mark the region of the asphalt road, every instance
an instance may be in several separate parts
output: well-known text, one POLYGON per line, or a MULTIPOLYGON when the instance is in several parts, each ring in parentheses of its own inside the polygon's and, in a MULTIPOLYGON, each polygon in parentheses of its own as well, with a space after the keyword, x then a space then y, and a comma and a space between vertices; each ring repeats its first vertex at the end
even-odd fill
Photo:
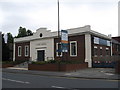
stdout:
POLYGON ((57 77, 45 76, 35 75, 23 74, 11 73, 3 72, 2 79, 3 88, 69 88, 67 89, 76 88, 118 88, 118 81, 116 80, 103 80, 97 79, 99 80, 85 79, 72 78, 62 77, 57 77))

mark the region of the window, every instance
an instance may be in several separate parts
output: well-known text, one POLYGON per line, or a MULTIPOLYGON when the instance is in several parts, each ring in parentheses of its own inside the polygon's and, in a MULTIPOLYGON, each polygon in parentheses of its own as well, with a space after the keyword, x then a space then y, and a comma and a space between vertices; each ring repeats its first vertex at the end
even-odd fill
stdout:
POLYGON ((56 43, 56 49, 57 51, 56 56, 62 56, 61 47, 61 43, 56 43))
POLYGON ((94 46, 94 57, 97 57, 97 54, 98 50, 97 46, 94 46))
POLYGON ((120 45, 118 45, 118 50, 120 53, 120 45))
POLYGON ((119 51, 119 45, 117 45, 117 51, 119 51))
POLYGON ((103 51, 101 46, 100 48, 100 56, 102 56, 103 52, 101 51, 103 51))
POLYGON ((109 48, 106 48, 106 54, 107 56, 111 54, 110 53, 109 48))
POLYGON ((71 41, 70 44, 70 56, 77 56, 77 42, 75 41, 71 41))
POLYGON ((21 56, 21 52, 22 54, 21 50, 22 50, 20 45, 19 47, 18 45, 18 56, 21 56))
POLYGON ((29 46, 27 46, 29 45, 25 46, 25 56, 29 56, 29 46))
POLYGON ((42 35, 44 34, 40 33, 40 37, 44 36, 42 35))

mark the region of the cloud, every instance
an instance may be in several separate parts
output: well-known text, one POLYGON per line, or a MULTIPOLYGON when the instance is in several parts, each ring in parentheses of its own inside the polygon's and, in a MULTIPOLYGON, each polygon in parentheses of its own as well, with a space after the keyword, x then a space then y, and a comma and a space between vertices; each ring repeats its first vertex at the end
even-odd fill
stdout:
MULTIPOLYGON (((100 32, 104 34, 113 34, 113 36, 116 36, 117 34, 117 1, 119 0, 60 0, 60 25, 61 29, 66 29, 80 27, 86 25, 91 25, 92 29, 96 31, 100 32)), ((0 26, 0 30, 1 28, 3 32, 12 32, 15 36, 17 33, 17 31, 20 26, 21 26, 25 27, 34 31, 39 28, 42 27, 47 27, 47 28, 52 30, 53 31, 57 31, 57 0, 14 0, 1 0, 0 7, 0 18, 0 23, 2 26, 3 27, 0 26)))

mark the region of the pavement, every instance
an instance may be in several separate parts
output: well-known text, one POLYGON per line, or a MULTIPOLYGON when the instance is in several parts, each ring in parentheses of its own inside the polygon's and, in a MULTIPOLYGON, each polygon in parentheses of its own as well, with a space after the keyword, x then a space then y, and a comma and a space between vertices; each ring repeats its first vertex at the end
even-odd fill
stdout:
POLYGON ((114 68, 91 68, 83 69, 75 71, 69 72, 62 72, 48 71, 39 71, 29 70, 26 68, 22 68, 11 67, 7 68, 3 68, 2 70, 3 72, 16 73, 28 74, 37 75, 45 76, 58 77, 63 77, 76 78, 91 79, 100 79, 115 80, 120 80, 120 75, 116 74, 114 68))

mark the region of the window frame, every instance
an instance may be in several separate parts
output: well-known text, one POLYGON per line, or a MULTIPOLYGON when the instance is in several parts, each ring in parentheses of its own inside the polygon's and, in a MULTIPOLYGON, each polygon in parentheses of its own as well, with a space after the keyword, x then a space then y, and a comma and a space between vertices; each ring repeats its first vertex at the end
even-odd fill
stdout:
POLYGON ((100 55, 102 58, 103 54, 103 47, 100 47, 100 55))
POLYGON ((18 57, 21 57, 22 56, 22 47, 21 46, 18 46, 18 57), (21 48, 19 49, 19 48, 21 48), (20 51, 19 50, 20 50, 20 51))
MULTIPOLYGON (((62 57, 62 51, 60 56, 59 54, 58 56, 58 51, 56 52, 56 56, 59 57, 59 56, 62 57)), ((56 43, 56 49, 57 51, 58 49, 58 44, 61 44, 61 41, 60 43, 56 43)))
POLYGON ((110 56, 110 49, 108 48, 106 48, 106 56, 110 56))
POLYGON ((77 55, 77 41, 70 41, 70 55, 72 57, 76 57, 77 55), (71 43, 75 43, 76 51, 76 55, 72 55, 72 50, 71 49, 72 49, 71 45, 73 44, 71 43))
POLYGON ((25 57, 28 57, 29 55, 29 45, 25 45, 25 57), (27 55, 26 53, 26 48, 27 46, 28 51, 27 55))
POLYGON ((96 46, 94 46, 94 57, 97 57, 98 55, 98 47, 96 46), (96 56, 95 53, 95 48, 96 50, 96 56))

